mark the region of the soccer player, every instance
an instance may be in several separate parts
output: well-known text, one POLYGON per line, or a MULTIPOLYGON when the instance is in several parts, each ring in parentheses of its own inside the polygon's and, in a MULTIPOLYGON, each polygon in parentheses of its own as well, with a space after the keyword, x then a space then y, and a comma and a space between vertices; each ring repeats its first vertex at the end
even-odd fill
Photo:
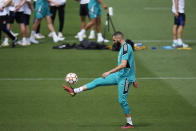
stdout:
MULTIPOLYGON (((11 0, 0 0, 0 41, 1 39, 1 30, 8 35, 8 38, 9 36, 12 40, 12 47, 15 47, 15 44, 17 40, 17 36, 16 38, 7 28, 6 21, 7 23, 7 18, 8 12, 9 14, 7 7, 8 9, 8 6, 11 2, 11 0)), ((2 46, 9 46, 9 44, 7 44, 3 43, 3 44, 0 45, 2 46)))
POLYGON ((185 1, 183 0, 173 0, 172 13, 173 11, 174 17, 173 33, 173 42, 172 46, 175 47, 188 47, 188 45, 183 42, 182 39, 182 35, 185 24, 185 13, 184 9, 185 5, 185 1))
MULTIPOLYGON (((80 31, 83 29, 85 29, 86 23, 86 17, 90 17, 89 16, 88 4, 90 0, 77 0, 75 1, 80 1, 80 14, 79 12, 81 19, 81 30, 80 31)), ((95 39, 95 35, 94 26, 92 26, 91 29, 90 34, 88 38, 89 39, 95 39)), ((75 37, 76 38, 78 38, 78 35, 79 31, 75 37)), ((83 37, 84 39, 86 36, 86 34, 84 34, 83 37)))
POLYGON ((130 112, 130 108, 127 101, 129 86, 136 81, 135 78, 135 67, 133 49, 134 49, 134 45, 129 45, 131 44, 126 43, 121 32, 115 32, 113 35, 113 39, 114 43, 121 46, 118 56, 118 66, 102 74, 102 77, 98 78, 87 84, 78 88, 73 89, 65 85, 64 84, 64 89, 68 92, 73 96, 78 93, 84 91, 90 90, 95 88, 99 86, 116 85, 118 85, 119 101, 120 104, 123 110, 127 120, 127 124, 121 127, 122 128, 134 128, 131 117, 130 112))
POLYGON ((100 5, 102 5, 104 9, 107 9, 107 6, 101 1, 103 0, 90 0, 90 2, 88 4, 89 16, 91 20, 90 21, 85 27, 85 29, 82 29, 78 34, 79 41, 83 41, 83 37, 86 32, 86 30, 87 30, 96 24, 97 38, 98 36, 97 41, 98 42, 103 42, 104 40, 103 36, 102 38, 101 27, 101 9, 100 5))
MULTIPOLYGON (((24 18, 24 2, 25 4, 26 0, 12 0, 12 3, 9 9, 10 9, 10 11, 7 21, 8 25, 7 26, 9 30, 11 30, 10 27, 11 29, 11 24, 15 23, 14 22, 15 19, 18 24, 19 24, 21 33, 22 35, 22 41, 23 45, 26 45, 26 35, 25 31, 24 18)), ((4 43, 8 45, 9 45, 8 40, 8 36, 5 36, 5 38, 4 43)))
POLYGON ((48 0, 37 0, 36 2, 36 6, 35 10, 36 20, 32 27, 32 33, 31 31, 30 41, 35 44, 36 44, 40 43, 36 40, 35 41, 35 37, 36 31, 42 19, 45 17, 47 21, 49 30, 50 30, 51 33, 52 31, 53 42, 55 42, 55 43, 62 39, 57 37, 56 33, 54 29, 50 15, 50 12, 48 4, 48 0))
POLYGON ((26 0, 25 4, 24 5, 24 21, 25 29, 26 39, 26 43, 20 42, 18 43, 23 46, 27 46, 31 44, 30 42, 29 33, 29 26, 30 18, 32 11, 31 0, 26 0))
POLYGON ((58 10, 59 24, 59 28, 58 37, 64 39, 65 39, 65 38, 62 33, 64 25, 65 11, 66 4, 66 0, 51 0, 50 3, 50 9, 52 21, 52 22, 54 26, 55 16, 56 18, 56 13, 58 10))
MULTIPOLYGON (((46 37, 44 35, 40 33, 41 23, 40 23, 37 28, 35 36, 36 39, 42 39, 46 37)), ((33 6, 35 10, 36 1, 38 0, 33 0, 33 6)), ((34 23, 36 18, 34 18, 33 23, 34 23)))

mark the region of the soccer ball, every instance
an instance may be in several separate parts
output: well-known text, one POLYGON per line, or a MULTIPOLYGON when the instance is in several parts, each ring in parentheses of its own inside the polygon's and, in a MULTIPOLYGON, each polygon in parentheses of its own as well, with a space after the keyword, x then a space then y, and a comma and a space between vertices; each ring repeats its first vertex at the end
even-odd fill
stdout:
POLYGON ((78 78, 76 74, 74 73, 68 73, 65 78, 65 81, 69 84, 76 84, 78 80, 78 78))

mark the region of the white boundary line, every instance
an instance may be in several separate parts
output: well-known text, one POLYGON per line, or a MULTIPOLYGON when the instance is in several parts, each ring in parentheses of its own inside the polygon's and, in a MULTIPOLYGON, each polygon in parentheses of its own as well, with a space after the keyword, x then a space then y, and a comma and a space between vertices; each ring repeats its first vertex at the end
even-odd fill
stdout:
MULTIPOLYGON (((152 43, 170 43, 173 41, 171 40, 132 40, 135 42, 139 42, 152 43)), ((185 42, 192 43, 196 43, 196 40, 182 40, 185 42)), ((76 39, 74 40, 66 40, 66 42, 78 42, 78 40, 76 39)))
POLYGON ((159 11, 157 10, 163 11, 167 11, 171 9, 167 7, 145 7, 144 10, 148 10, 152 11, 150 10, 155 11, 159 11))
MULTIPOLYGON (((51 81, 49 80, 54 81, 60 81, 65 79, 61 78, 0 78, 0 81, 51 81)), ((196 77, 138 77, 135 79, 139 80, 137 79, 142 80, 196 80, 196 77)), ((78 78, 81 80, 91 80, 96 78, 78 78)))

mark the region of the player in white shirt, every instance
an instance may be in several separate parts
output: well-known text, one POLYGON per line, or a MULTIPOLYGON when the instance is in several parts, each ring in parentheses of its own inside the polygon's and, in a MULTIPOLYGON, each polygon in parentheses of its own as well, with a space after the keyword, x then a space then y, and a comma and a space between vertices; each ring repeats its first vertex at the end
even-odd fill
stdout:
POLYGON ((173 32, 173 42, 172 46, 175 47, 188 47, 188 45, 183 42, 182 39, 182 35, 185 24, 185 13, 184 9, 185 5, 185 0, 172 0, 173 2, 172 11, 174 15, 174 19, 173 32))
MULTIPOLYGON (((80 12, 79 12, 81 19, 81 30, 80 31, 83 29, 85 29, 86 23, 86 17, 89 17, 88 4, 90 0, 75 0, 79 2, 80 2, 80 12)), ((92 26, 91 29, 90 34, 88 38, 89 39, 95 39, 95 35, 94 26, 92 26)), ((78 35, 79 31, 75 37, 76 38, 78 38, 78 35)), ((86 34, 84 34, 83 38, 87 37, 86 36, 86 34)), ((90 21, 90 18, 89 19, 90 21)))
MULTIPOLYGON (((17 36, 16 38, 7 28, 7 24, 6 26, 7 21, 5 20, 7 20, 7 16, 9 12, 8 13, 8 8, 7 8, 8 6, 11 2, 11 0, 0 0, 0 41, 1 39, 1 30, 9 36, 12 40, 12 47, 15 47, 15 44, 17 40, 17 36)), ((10 45, 8 44, 3 43, 2 45, 1 43, 1 47, 8 46, 10 45)))
POLYGON ((30 18, 32 11, 31 0, 26 0, 26 1, 24 5, 24 23, 25 27, 26 39, 26 43, 22 42, 18 42, 20 45, 25 46, 32 44, 30 43, 29 34, 29 28, 30 18))
MULTIPOLYGON (((50 9, 52 21, 53 25, 55 20, 56 14, 57 10, 58 11, 59 21, 59 28, 58 37, 60 38, 64 38, 65 40, 65 38, 62 33, 64 25, 65 8, 66 6, 66 0, 51 0, 50 3, 50 9)), ((50 37, 50 34, 49 35, 50 37)))
MULTIPOLYGON (((24 18, 24 3, 27 1, 25 0, 12 0, 12 3, 10 8, 8 9, 11 9, 12 13, 11 12, 9 17, 8 15, 8 22, 7 20, 8 25, 9 26, 7 26, 10 31, 11 27, 11 23, 12 25, 15 19, 16 21, 20 26, 20 30, 22 35, 22 42, 25 46, 26 44, 26 35, 25 31, 24 18)), ((5 43, 9 44, 8 41, 8 36, 5 36, 5 39, 3 43, 5 43)))

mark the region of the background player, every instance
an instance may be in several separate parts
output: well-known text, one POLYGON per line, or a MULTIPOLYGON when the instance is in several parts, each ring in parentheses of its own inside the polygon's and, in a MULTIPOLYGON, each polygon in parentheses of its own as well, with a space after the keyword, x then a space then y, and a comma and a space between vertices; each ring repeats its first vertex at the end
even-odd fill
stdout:
POLYGON ((184 43, 183 43, 182 39, 182 35, 185 23, 185 11, 184 13, 185 1, 183 0, 173 0, 172 13, 173 11, 174 17, 173 33, 173 42, 172 46, 175 47, 188 47, 188 45, 184 43))
MULTIPOLYGON (((80 2, 80 14, 79 12, 81 19, 81 30, 80 31, 83 29, 85 29, 86 23, 86 17, 90 17, 89 16, 88 4, 90 0, 75 0, 80 2)), ((95 39, 95 35, 94 26, 92 26, 91 29, 90 34, 88 38, 89 39, 95 39)), ((75 37, 76 38, 78 38, 78 35, 79 31, 75 37)), ((84 39, 86 36, 86 34, 84 34, 83 37, 84 39)), ((90 21, 90 18, 89 19, 90 21)))
POLYGON ((102 5, 104 9, 107 9, 107 6, 101 1, 103 0, 90 0, 89 5, 88 3, 89 16, 91 20, 90 21, 85 27, 85 29, 82 29, 78 34, 79 41, 83 41, 83 37, 86 32, 86 30, 87 30, 96 24, 97 38, 97 42, 103 42, 104 40, 102 36, 101 29, 101 9, 100 5, 102 5))
POLYGON ((36 6, 35 10, 36 20, 32 27, 32 33, 31 31, 30 41, 35 44, 36 44, 40 43, 36 40, 35 41, 35 37, 36 31, 37 29, 40 24, 41 20, 45 17, 47 21, 49 30, 51 31, 49 32, 52 32, 53 41, 56 43, 57 42, 60 40, 63 40, 60 38, 58 38, 54 29, 50 15, 50 12, 48 4, 48 0, 37 0, 36 2, 36 6))
MULTIPOLYGON (((54 23, 57 11, 58 11, 59 23, 58 37, 64 39, 66 38, 64 37, 62 32, 63 32, 65 13, 66 1, 67 0, 50 0, 50 9, 52 21, 52 22, 54 26, 54 23)), ((51 36, 50 34, 47 36, 51 36)))
MULTIPOLYGON (((7 24, 6 26, 7 21, 7 17, 8 13, 9 13, 7 7, 8 9, 8 5, 13 1, 9 0, 0 0, 0 41, 1 39, 1 30, 9 36, 12 40, 12 47, 15 47, 15 44, 17 40, 17 36, 16 38, 7 28, 7 24)), ((5 44, 4 41, 2 45, 1 43, 1 46, 9 46, 9 44, 5 44)))
POLYGON ((81 87, 73 89, 65 85, 64 84, 64 89, 70 93, 70 95, 74 96, 77 93, 84 91, 93 89, 99 86, 114 85, 118 85, 119 101, 120 104, 122 108, 127 119, 127 124, 121 127, 122 128, 134 128, 133 125, 130 113, 130 108, 128 104, 127 99, 128 95, 129 87, 134 81, 135 83, 135 69, 134 56, 133 51, 134 45, 131 46, 130 44, 126 43, 121 32, 115 32, 113 35, 113 39, 114 43, 121 46, 118 57, 118 65, 116 68, 112 69, 109 71, 102 74, 102 79, 101 77, 96 79, 93 81, 81 87))

